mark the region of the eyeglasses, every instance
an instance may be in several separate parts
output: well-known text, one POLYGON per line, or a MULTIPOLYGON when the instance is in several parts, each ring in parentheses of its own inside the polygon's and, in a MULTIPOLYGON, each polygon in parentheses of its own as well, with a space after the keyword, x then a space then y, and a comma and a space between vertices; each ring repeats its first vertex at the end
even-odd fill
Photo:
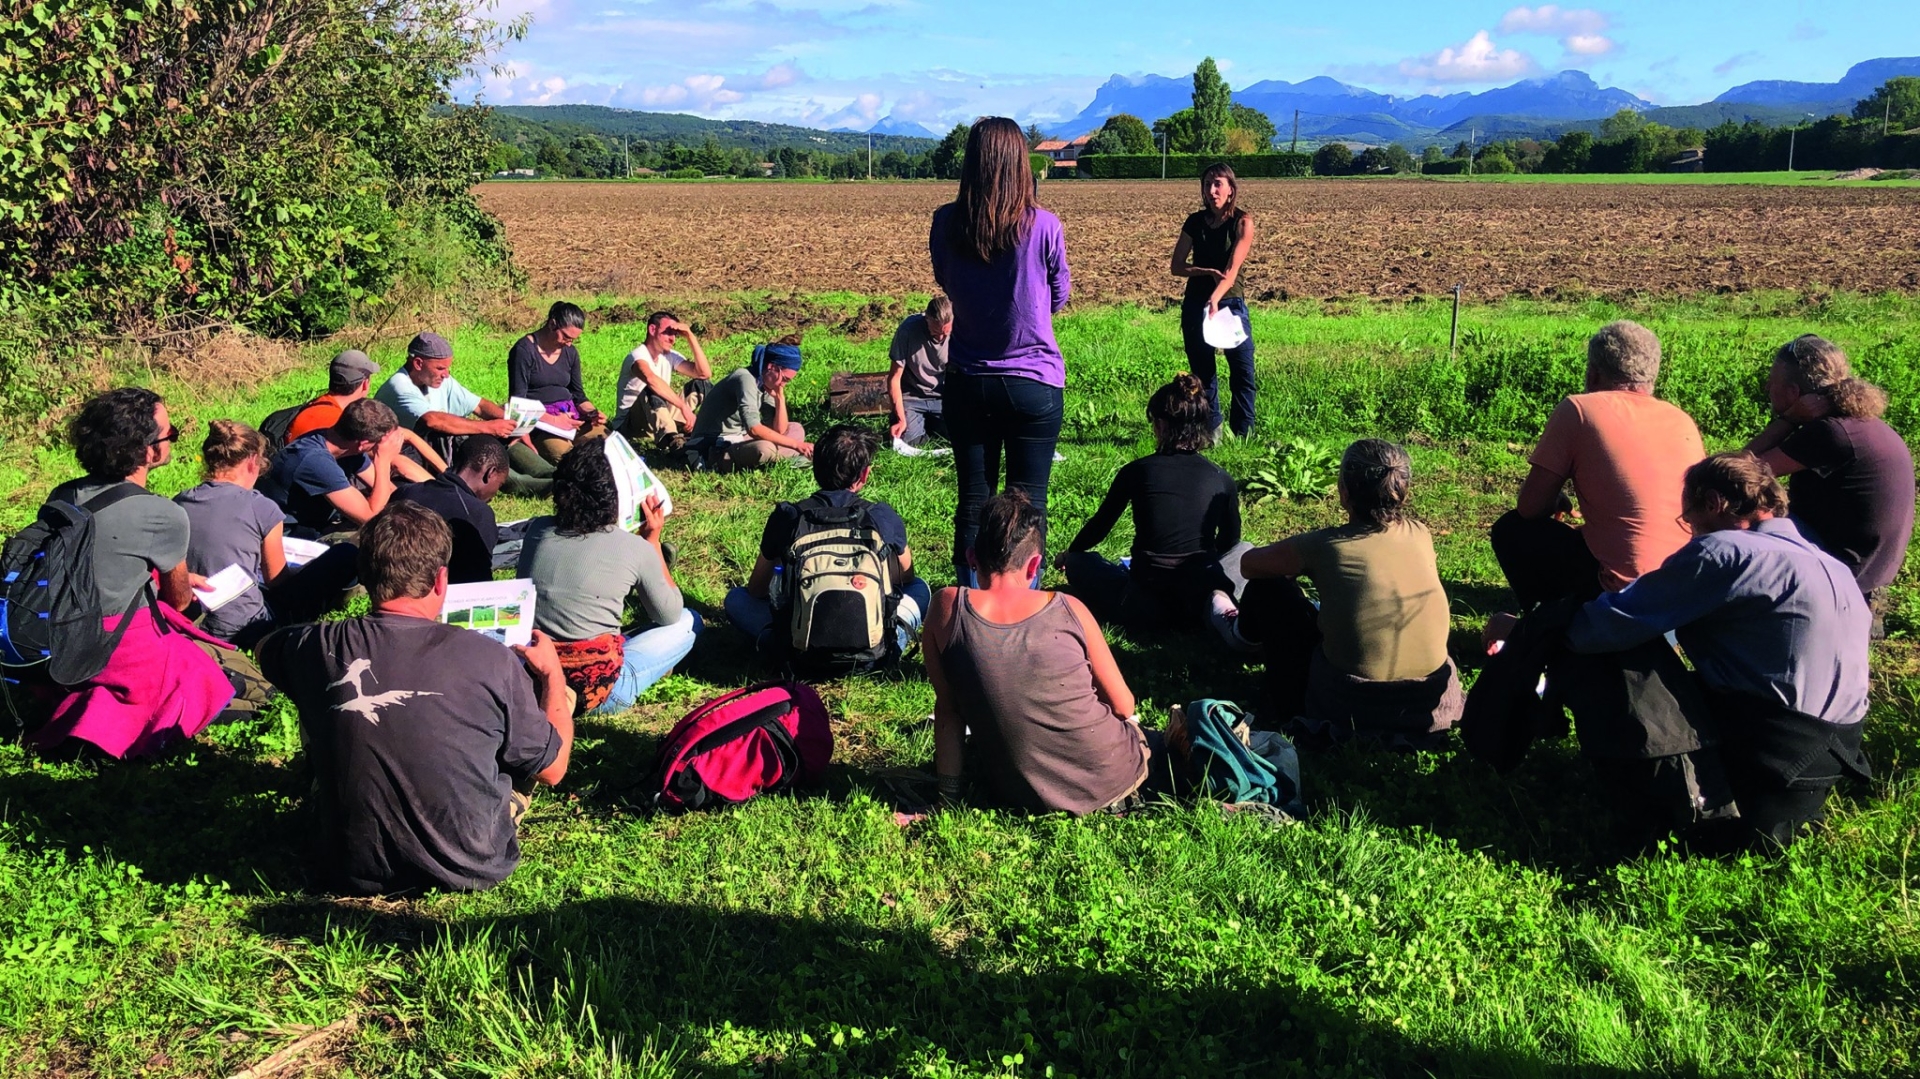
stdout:
POLYGON ((166 431, 147 444, 152 447, 177 440, 181 436, 181 432, 178 426, 170 423, 166 431))

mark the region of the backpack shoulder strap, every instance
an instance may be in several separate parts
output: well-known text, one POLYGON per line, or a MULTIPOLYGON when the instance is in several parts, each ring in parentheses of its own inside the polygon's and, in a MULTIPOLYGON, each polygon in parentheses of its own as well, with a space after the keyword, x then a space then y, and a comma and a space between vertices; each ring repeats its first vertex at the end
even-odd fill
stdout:
POLYGON ((79 508, 93 514, 133 497, 151 493, 145 487, 126 481, 122 481, 81 504, 79 508))

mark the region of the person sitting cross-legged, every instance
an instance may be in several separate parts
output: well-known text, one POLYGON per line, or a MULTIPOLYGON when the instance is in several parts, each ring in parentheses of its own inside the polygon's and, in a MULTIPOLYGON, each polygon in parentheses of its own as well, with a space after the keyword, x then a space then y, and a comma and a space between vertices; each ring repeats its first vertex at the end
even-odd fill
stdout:
MULTIPOLYGON (((439 334, 424 331, 409 341, 406 363, 380 386, 373 398, 391 407, 402 427, 426 439, 444 459, 450 459, 460 438, 482 433, 505 440, 511 438, 516 425, 500 405, 469 390, 452 375, 453 353, 451 344, 439 334)), ((505 489, 510 495, 543 496, 549 488, 553 468, 524 436, 509 443, 511 470, 505 489)))
POLYGON ((1240 590, 1238 559, 1251 545, 1242 543, 1239 499, 1233 479, 1200 452, 1210 444, 1213 430, 1212 407, 1200 378, 1184 372, 1152 395, 1146 409, 1157 444, 1156 452, 1122 466, 1097 510, 1057 560, 1075 594, 1104 622, 1118 622, 1134 635, 1147 635, 1170 627, 1203 628, 1216 591, 1232 600, 1240 590), (1120 565, 1093 551, 1130 507, 1135 524, 1130 566, 1120 565))
POLYGON ((812 455, 813 445, 800 422, 790 420, 786 388, 800 371, 803 359, 798 335, 791 335, 755 348, 751 362, 717 381, 701 406, 684 448, 692 465, 723 471, 761 468, 779 460, 812 455))
POLYGON ((1830 341, 1805 334, 1777 350, 1765 386, 1776 418, 1746 446, 1787 482, 1794 523, 1801 533, 1851 569, 1874 611, 1874 633, 1881 636, 1887 588, 1902 567, 1914 528, 1916 487, 1913 455, 1902 437, 1883 418, 1888 402, 1884 390, 1853 376, 1846 354, 1830 341))
POLYGON ((505 444, 489 435, 472 435, 463 440, 455 452, 451 468, 435 480, 401 487, 393 496, 393 502, 408 502, 428 507, 446 520, 452 533, 453 551, 449 565, 449 582, 455 584, 482 582, 493 579, 493 552, 501 537, 491 502, 504 484, 510 467, 505 444))
POLYGON ((205 481, 175 496, 174 502, 186 511, 191 528, 186 560, 200 598, 205 579, 237 565, 256 583, 216 610, 206 610, 198 622, 202 629, 242 647, 250 647, 272 628, 315 620, 340 602, 357 575, 357 549, 350 543, 338 544, 301 567, 289 566, 284 553, 284 514, 278 505, 255 489, 263 469, 266 438, 253 428, 233 420, 212 420, 202 450, 205 481))
POLYGON ((1457 672, 1447 650, 1450 616, 1430 533, 1410 510, 1411 462, 1404 449, 1381 439, 1362 439, 1349 446, 1342 458, 1336 490, 1349 522, 1297 535, 1247 552, 1239 564, 1249 583, 1237 610, 1217 596, 1215 623, 1229 644, 1260 644, 1266 660, 1266 715, 1271 722, 1290 725, 1314 741, 1342 741, 1358 735, 1399 748, 1425 748, 1437 742, 1461 714, 1464 703, 1457 672), (1317 610, 1293 580, 1301 575, 1313 580, 1321 601, 1317 610))
POLYGON ((1683 545, 1688 537, 1678 523, 1681 474, 1705 455, 1701 437, 1692 419, 1678 407, 1653 397, 1661 361, 1660 342, 1649 329, 1624 319, 1604 326, 1589 339, 1584 392, 1567 397, 1554 410, 1530 459, 1531 469, 1518 494, 1515 509, 1497 520, 1489 533, 1492 549, 1523 609, 1568 595, 1591 596, 1620 590, 1683 545), (1579 501, 1580 528, 1561 521, 1572 509, 1562 489, 1570 482, 1579 501))
POLYGON ((670 672, 691 650, 703 625, 697 613, 687 607, 668 567, 661 540, 664 520, 655 501, 644 503, 638 535, 619 526, 619 496, 604 440, 583 442, 562 458, 553 478, 554 514, 529 521, 518 565, 519 576, 533 580, 537 593, 535 624, 551 636, 570 686, 578 696, 577 712, 617 713, 631 706, 642 691, 670 672), (640 625, 631 631, 623 628, 623 613, 630 595, 636 598, 640 625))
POLYGON ((275 630, 255 650, 263 672, 297 707, 314 781, 309 800, 318 867, 325 887, 353 894, 409 893, 431 888, 482 890, 504 881, 519 861, 517 827, 534 784, 557 785, 567 773, 574 732, 571 695, 550 638, 536 627, 530 646, 510 649, 480 633, 438 622, 446 595, 451 536, 444 520, 426 507, 401 502, 385 509, 360 531, 360 578, 373 604, 367 616, 275 630))
POLYGON ((712 369, 697 335, 672 312, 660 311, 648 315, 644 340, 625 357, 616 378, 617 409, 611 426, 637 446, 656 445, 668 452, 680 452, 712 385, 712 369), (692 354, 691 359, 675 349, 676 340, 684 340, 692 354), (676 373, 687 380, 680 391, 673 389, 672 380, 676 373))
POLYGON ((391 465, 403 445, 392 409, 375 399, 362 399, 349 404, 334 426, 292 440, 282 449, 259 479, 258 490, 282 508, 289 532, 307 539, 358 528, 387 506, 395 491, 391 465))
POLYGON ((585 312, 576 305, 562 300, 551 305, 543 326, 515 341, 508 354, 509 397, 536 400, 545 407, 544 423, 568 434, 560 435, 536 429, 528 437, 545 462, 556 462, 578 442, 605 436, 607 420, 585 395, 581 361, 576 344, 585 329, 585 312))
MULTIPOLYGON (((370 395, 372 378, 380 369, 363 351, 349 349, 338 352, 329 364, 329 391, 313 399, 290 417, 282 441, 289 441, 333 426, 349 405, 370 395)), ((421 482, 444 471, 447 463, 426 441, 404 427, 402 452, 393 458, 393 467, 397 473, 396 481, 421 482)))
MULTIPOLYGON (((1762 460, 1744 452, 1717 454, 1691 466, 1683 476, 1683 519, 1693 538, 1629 588, 1584 603, 1564 630, 1565 645, 1574 653, 1601 660, 1674 634, 1693 668, 1692 677, 1704 692, 1714 748, 1739 813, 1737 819, 1702 824, 1704 845, 1768 846, 1792 843, 1803 827, 1820 819, 1830 790, 1845 776, 1865 780, 1871 773, 1861 742, 1869 689, 1869 610, 1849 568, 1806 539, 1787 516, 1789 497, 1762 460)), ((1623 817, 1661 817, 1633 803, 1650 801, 1656 789, 1643 761, 1595 761, 1623 817)), ((1511 614, 1495 614, 1484 632, 1489 642, 1507 639, 1518 620, 1511 614)), ((1589 735, 1605 731, 1582 724, 1583 752, 1589 735)), ((1629 714, 1614 722, 1631 726, 1637 719, 1629 714)), ((1628 731, 1631 744, 1644 740, 1637 730, 1628 731)))
POLYGON ((865 500, 860 494, 869 482, 878 441, 870 431, 850 425, 836 425, 815 446, 811 463, 819 491, 797 503, 778 503, 763 529, 754 566, 746 585, 732 588, 724 601, 728 620, 753 640, 766 658, 782 660, 793 646, 791 622, 802 581, 782 580, 782 595, 773 595, 776 577, 794 576, 785 572, 806 537, 844 521, 844 526, 869 532, 884 547, 892 589, 883 607, 892 611, 891 632, 894 658, 906 651, 913 634, 920 628, 930 599, 930 587, 915 575, 904 522, 890 504, 865 500))
POLYGON ((1135 701, 1092 614, 1074 597, 1035 588, 1044 561, 1042 513, 1017 489, 985 501, 969 561, 982 587, 945 587, 933 599, 923 640, 926 667, 935 692, 935 766, 943 799, 956 799, 970 786, 972 797, 988 805, 1033 811, 1063 811, 1077 815, 1121 807, 1135 798, 1171 791, 1162 732, 1144 730, 1134 718, 1135 701))
MULTIPOLYGON (((68 568, 67 573, 90 573, 101 605, 96 612, 51 612, 91 616, 110 634, 110 654, 69 655, 56 651, 41 675, 9 669, 0 693, 31 723, 49 717, 27 733, 26 744, 43 750, 83 742, 114 758, 149 755, 198 734, 228 706, 237 689, 217 658, 234 650, 201 632, 180 614, 193 602, 192 576, 186 561, 190 539, 189 515, 182 507, 147 490, 150 472, 169 463, 178 432, 160 395, 144 388, 123 386, 87 400, 68 424, 68 439, 85 475, 53 488, 46 501, 80 508, 92 516, 91 566, 68 568), (54 681, 77 660, 98 673, 61 684, 54 681)), ((41 658, 16 655, 9 639, 0 639, 0 655, 13 665, 41 658)), ((51 644, 57 650, 66 639, 56 621, 51 644)))

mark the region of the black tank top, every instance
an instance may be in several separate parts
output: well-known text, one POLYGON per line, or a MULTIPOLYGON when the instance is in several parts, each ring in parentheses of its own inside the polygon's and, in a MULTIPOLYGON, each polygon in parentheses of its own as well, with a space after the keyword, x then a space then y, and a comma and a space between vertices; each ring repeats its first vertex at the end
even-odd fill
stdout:
MULTIPOLYGON (((1226 272, 1231 264, 1233 250, 1238 238, 1240 222, 1245 214, 1237 209, 1218 226, 1210 225, 1208 212, 1204 210, 1189 215, 1181 230, 1191 240, 1192 265, 1226 272)), ((1208 277, 1190 277, 1187 281, 1185 301, 1205 304, 1217 281, 1208 277)), ((1241 283, 1237 279, 1221 298, 1237 298, 1242 296, 1241 283)))

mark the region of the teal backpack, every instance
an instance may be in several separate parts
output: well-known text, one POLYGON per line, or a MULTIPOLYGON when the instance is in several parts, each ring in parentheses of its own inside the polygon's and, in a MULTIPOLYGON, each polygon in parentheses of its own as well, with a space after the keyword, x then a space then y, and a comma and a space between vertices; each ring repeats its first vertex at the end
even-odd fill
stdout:
POLYGON ((1189 783, 1195 793, 1230 803, 1260 803, 1273 806, 1293 816, 1302 815, 1298 754, 1290 741, 1276 732, 1249 730, 1247 712, 1231 701, 1200 699, 1187 704, 1184 714, 1189 747, 1187 753, 1189 783))

